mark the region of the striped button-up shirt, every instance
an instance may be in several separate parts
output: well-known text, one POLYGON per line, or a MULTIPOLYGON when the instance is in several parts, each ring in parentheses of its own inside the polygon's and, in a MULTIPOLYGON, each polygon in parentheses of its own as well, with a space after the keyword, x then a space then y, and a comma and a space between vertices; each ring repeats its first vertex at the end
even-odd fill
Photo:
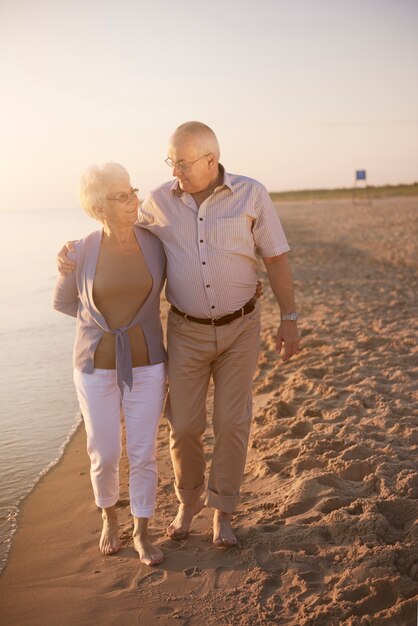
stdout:
POLYGON ((168 182, 153 190, 139 209, 138 218, 141 225, 151 231, 162 241, 167 258, 167 283, 166 294, 168 301, 187 314, 203 318, 216 318, 238 310, 254 295, 257 279, 257 266, 256 251, 263 257, 277 256, 290 250, 278 216, 267 191, 262 184, 250 178, 225 172, 220 164, 224 182, 198 207, 192 195, 181 190, 177 180, 168 182))

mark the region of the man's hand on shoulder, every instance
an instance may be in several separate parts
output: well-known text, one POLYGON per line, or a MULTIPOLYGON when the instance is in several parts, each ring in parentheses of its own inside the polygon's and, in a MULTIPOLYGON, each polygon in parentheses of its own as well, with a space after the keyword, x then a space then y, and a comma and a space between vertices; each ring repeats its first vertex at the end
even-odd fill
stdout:
POLYGON ((75 271, 76 263, 67 257, 69 252, 75 252, 75 241, 67 241, 59 252, 57 256, 57 265, 59 273, 65 276, 70 274, 75 271))
POLYGON ((276 338, 276 350, 281 356, 283 361, 287 361, 291 357, 299 352, 299 343, 300 341, 297 323, 293 321, 282 321, 279 327, 276 338))

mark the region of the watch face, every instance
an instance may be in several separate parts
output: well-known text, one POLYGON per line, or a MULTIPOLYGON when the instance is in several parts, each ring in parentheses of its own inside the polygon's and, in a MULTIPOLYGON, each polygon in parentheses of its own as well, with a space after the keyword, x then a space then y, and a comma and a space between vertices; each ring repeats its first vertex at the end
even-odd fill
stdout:
POLYGON ((298 319, 298 313, 296 312, 292 312, 288 314, 283 316, 282 319, 284 320, 297 321, 298 319))

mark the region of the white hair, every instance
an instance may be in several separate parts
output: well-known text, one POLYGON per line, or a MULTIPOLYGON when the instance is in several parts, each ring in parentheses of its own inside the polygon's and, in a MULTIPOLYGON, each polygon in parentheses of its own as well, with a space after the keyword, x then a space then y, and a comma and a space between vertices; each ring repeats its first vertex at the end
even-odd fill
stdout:
POLYGON ((197 121, 189 121, 179 126, 174 132, 171 139, 173 140, 184 137, 190 136, 199 143, 199 146, 203 153, 213 153, 218 161, 220 157, 220 150, 217 138, 213 130, 205 124, 197 121))
POLYGON ((109 192, 109 187, 115 182, 129 180, 129 175, 126 169, 122 165, 113 162, 109 162, 99 165, 93 165, 88 168, 81 177, 78 185, 80 204, 87 214, 96 219, 102 222, 102 217, 99 210, 107 205, 106 198, 109 192))

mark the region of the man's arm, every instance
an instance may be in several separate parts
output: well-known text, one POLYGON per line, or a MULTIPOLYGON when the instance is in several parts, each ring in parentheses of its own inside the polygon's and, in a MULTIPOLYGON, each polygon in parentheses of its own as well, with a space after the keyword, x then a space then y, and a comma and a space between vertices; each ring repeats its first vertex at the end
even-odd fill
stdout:
POLYGON ((76 241, 67 241, 59 252, 57 256, 57 267, 59 272, 62 276, 66 276, 74 272, 76 268, 76 262, 72 260, 68 257, 68 254, 75 251, 75 245, 76 241))
MULTIPOLYGON (((281 316, 288 314, 295 310, 295 305, 293 281, 292 275, 287 253, 285 253, 272 257, 262 257, 267 271, 270 284, 276 299, 279 305, 281 316)), ((276 341, 276 350, 280 355, 284 343, 284 351, 281 359, 285 361, 298 352, 299 348, 299 335, 296 321, 281 321, 277 332, 276 341)))

